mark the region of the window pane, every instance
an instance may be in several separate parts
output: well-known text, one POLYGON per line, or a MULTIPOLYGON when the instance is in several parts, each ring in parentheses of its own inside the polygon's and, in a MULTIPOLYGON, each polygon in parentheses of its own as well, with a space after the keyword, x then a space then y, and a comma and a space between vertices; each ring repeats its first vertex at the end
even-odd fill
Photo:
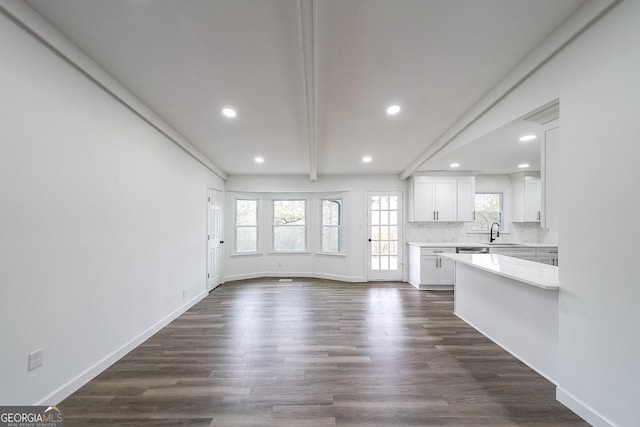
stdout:
POLYGON ((398 265, 397 256, 391 256, 389 260, 389 269, 392 270, 396 270, 398 269, 398 265))
POLYGON ((502 193, 477 193, 475 196, 475 219, 471 230, 478 231, 489 231, 492 223, 496 222, 502 226, 502 193))
POLYGON ((391 255, 398 255, 398 242, 396 241, 390 241, 389 244, 390 244, 390 248, 389 250, 391 255))
POLYGON ((396 196, 390 196, 390 209, 393 210, 397 210, 398 208, 398 197, 396 196))
POLYGON ((274 225, 305 225, 305 200, 277 200, 273 202, 274 206, 274 225))
POLYGON ((323 227, 322 238, 322 251, 327 252, 336 252, 336 253, 340 251, 339 238, 339 227, 323 227))
POLYGON ((380 268, 380 257, 378 256, 372 256, 371 259, 371 269, 374 270, 379 270, 380 268))
POLYGON ((372 196, 371 199, 371 209, 374 210, 380 210, 380 196, 372 196))
POLYGON ((379 255, 380 253, 380 243, 377 241, 373 241, 371 244, 371 254, 374 255, 379 255))
POLYGON ((306 249, 305 234, 305 226, 274 226, 274 250, 279 251, 303 251, 306 249))
POLYGON ((388 257, 384 256, 381 256, 380 259, 380 270, 389 270, 389 261, 388 257))
POLYGON ((341 221, 340 218, 340 214, 341 200, 322 200, 322 225, 339 225, 341 221))
POLYGON ((381 209, 384 210, 388 210, 389 208, 389 196, 380 196, 381 204, 381 209))
POLYGON ((398 212, 396 211, 390 211, 389 214, 390 214, 389 223, 391 225, 397 225, 398 223, 398 212))
POLYGON ((378 211, 373 211, 371 212, 372 218, 372 225, 379 225, 380 223, 380 212, 378 211))
POLYGON ((389 212, 387 211, 381 211, 380 214, 380 223, 383 225, 385 225, 389 224, 389 212))
POLYGON ((257 227, 238 227, 236 235, 236 252, 257 252, 257 227))
POLYGON ((380 240, 389 240, 389 227, 387 226, 381 226, 380 229, 380 240))
POLYGON ((236 225, 246 225, 257 226, 257 200, 236 200, 236 225))
POLYGON ((371 229, 371 239, 375 241, 376 240, 380 240, 380 231, 378 226, 372 226, 371 229))

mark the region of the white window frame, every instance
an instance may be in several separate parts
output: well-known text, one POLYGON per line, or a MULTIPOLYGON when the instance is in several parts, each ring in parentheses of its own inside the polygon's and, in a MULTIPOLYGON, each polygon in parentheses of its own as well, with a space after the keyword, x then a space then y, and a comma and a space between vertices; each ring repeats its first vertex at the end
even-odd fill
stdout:
POLYGON ((344 204, 342 198, 334 197, 322 197, 320 200, 320 220, 319 222, 320 228, 319 232, 320 236, 319 246, 320 246, 318 254, 329 255, 344 255, 343 244, 343 216, 344 204), (324 218, 323 213, 323 208, 324 202, 339 202, 339 212, 338 225, 325 225, 323 222, 324 218), (325 251, 323 247, 324 228, 338 228, 338 251, 325 251))
POLYGON ((233 255, 255 255, 261 253, 260 246, 260 212, 261 200, 256 197, 235 197, 234 200, 234 250, 233 255), (238 236, 237 232, 239 227, 255 227, 253 226, 246 226, 237 224, 237 213, 238 201, 256 201, 256 221, 255 225, 256 233, 256 250, 254 251, 239 252, 237 249, 237 240, 238 236))
MULTIPOLYGON (((500 220, 496 222, 498 222, 500 226, 499 229, 500 232, 508 233, 508 230, 506 226, 504 205, 505 203, 505 195, 503 191, 483 191, 474 193, 474 215, 481 211, 475 210, 475 195, 480 194, 500 194, 500 211, 498 211, 500 215, 500 220)), ((484 234, 489 234, 491 230, 487 229, 487 230, 474 229, 475 221, 469 223, 469 233, 484 234)))
POLYGON ((271 200, 271 249, 272 253, 281 254, 306 254, 310 253, 308 248, 309 242, 308 234, 309 226, 309 208, 308 210, 309 200, 303 197, 292 197, 290 198, 275 198, 271 200), (300 201, 304 202, 304 209, 305 213, 304 220, 304 238, 305 236, 304 247, 302 250, 277 250, 275 246, 275 232, 277 227, 299 227, 302 225, 279 225, 275 224, 275 206, 276 202, 282 202, 285 201, 300 201))

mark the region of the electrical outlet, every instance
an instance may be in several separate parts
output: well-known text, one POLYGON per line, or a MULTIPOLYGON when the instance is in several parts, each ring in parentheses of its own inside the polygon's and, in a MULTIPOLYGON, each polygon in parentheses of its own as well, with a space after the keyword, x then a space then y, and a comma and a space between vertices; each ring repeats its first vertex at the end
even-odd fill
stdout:
POLYGON ((186 299, 187 297, 187 291, 185 290, 184 289, 182 295, 183 299, 186 299))
POLYGON ((44 350, 45 349, 41 348, 34 351, 28 355, 28 370, 31 371, 37 368, 43 364, 43 354, 44 350))

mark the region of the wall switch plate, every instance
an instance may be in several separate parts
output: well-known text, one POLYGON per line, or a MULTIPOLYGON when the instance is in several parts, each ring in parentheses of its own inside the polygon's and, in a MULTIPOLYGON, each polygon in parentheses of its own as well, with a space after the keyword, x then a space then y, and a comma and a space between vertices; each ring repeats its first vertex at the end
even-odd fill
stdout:
POLYGON ((183 299, 186 299, 187 297, 187 291, 185 290, 184 289, 182 295, 183 299))
POLYGON ((45 349, 41 348, 34 351, 28 355, 28 370, 31 371, 35 369, 43 364, 43 354, 44 350, 45 349))

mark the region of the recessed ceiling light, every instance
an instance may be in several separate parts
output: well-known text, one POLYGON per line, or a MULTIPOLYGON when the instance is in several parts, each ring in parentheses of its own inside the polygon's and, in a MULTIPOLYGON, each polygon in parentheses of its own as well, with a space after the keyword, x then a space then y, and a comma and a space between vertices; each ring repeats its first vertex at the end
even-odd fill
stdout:
POLYGON ((518 167, 519 168, 526 168, 530 167, 530 164, 526 163, 521 163, 523 164, 519 164, 518 167))
POLYGON ((399 113, 401 109, 399 105, 392 105, 387 108, 386 111, 388 115, 394 115, 399 113))
POLYGON ((222 111, 223 115, 230 118, 236 117, 237 114, 236 111, 230 108, 224 108, 222 111))
POLYGON ((368 163, 372 161, 372 157, 368 156, 366 156, 362 158, 362 162, 364 163, 368 163))
POLYGON ((525 135, 519 138, 519 141, 522 142, 526 142, 534 140, 537 138, 537 135, 531 134, 529 135, 525 135))
POLYGON ((460 167, 460 163, 451 163, 450 166, 451 168, 455 168, 460 167))
POLYGON ((254 161, 259 164, 264 163, 264 158, 262 157, 255 157, 254 161))

